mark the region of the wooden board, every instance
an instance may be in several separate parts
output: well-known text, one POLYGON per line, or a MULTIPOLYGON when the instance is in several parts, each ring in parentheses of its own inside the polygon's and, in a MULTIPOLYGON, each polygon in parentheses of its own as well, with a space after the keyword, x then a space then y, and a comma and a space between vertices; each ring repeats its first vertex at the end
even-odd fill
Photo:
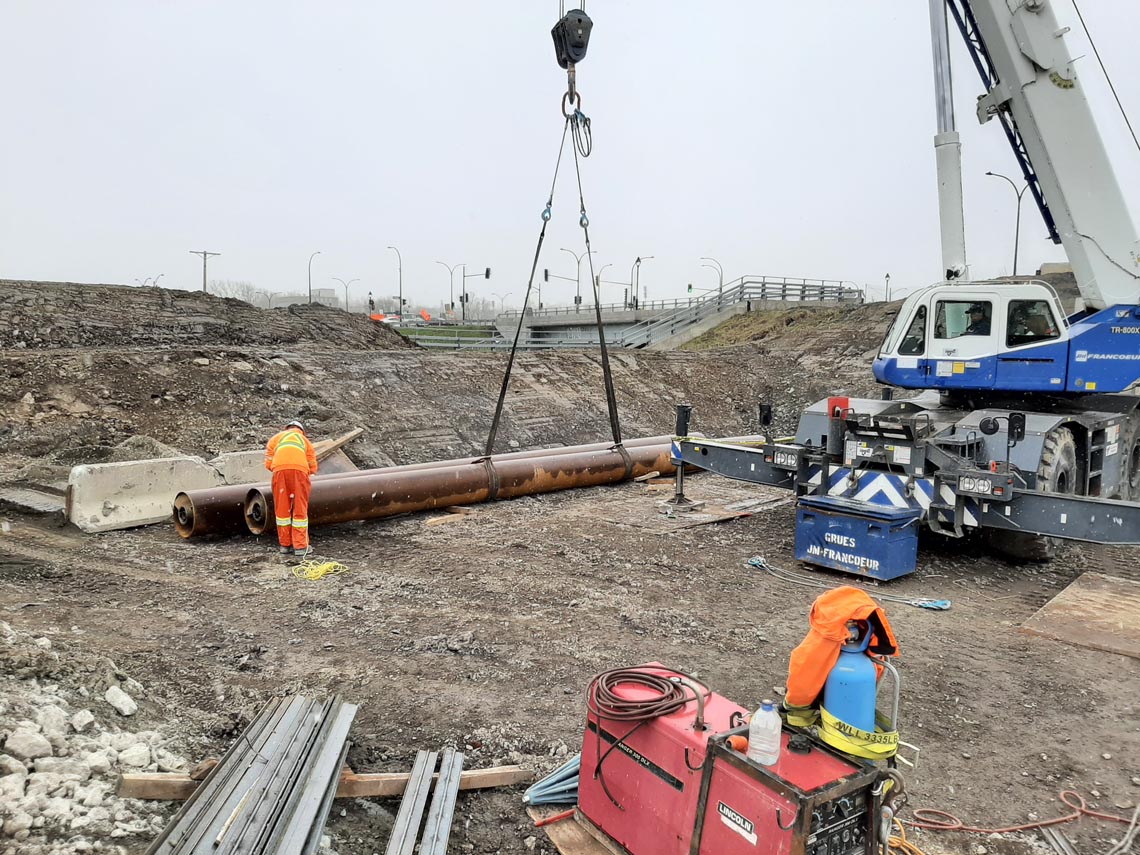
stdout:
MULTIPOLYGON (((186 774, 172 773, 126 773, 119 776, 117 795, 121 798, 132 798, 148 800, 185 800, 194 792, 200 782, 193 780, 186 774)), ((402 795, 410 776, 408 772, 359 774, 344 770, 335 797, 342 798, 392 797, 402 795)), ((460 790, 483 789, 531 782, 534 777, 533 771, 520 766, 502 766, 484 769, 464 770, 460 778, 460 790)))
POLYGON ((1084 573, 1024 623, 1023 628, 1030 633, 1055 639, 1079 646, 1140 658, 1140 582, 1094 573, 1084 573))
POLYGON ((318 461, 322 460, 349 442, 361 436, 364 432, 362 428, 356 428, 351 431, 339 437, 314 443, 314 449, 318 461))
MULTIPOLYGON (((627 855, 612 842, 603 843, 594 833, 591 824, 577 811, 575 816, 537 829, 545 832, 551 841, 562 855, 627 855)), ((563 811, 565 806, 543 806, 527 808, 527 814, 536 821, 563 811)))

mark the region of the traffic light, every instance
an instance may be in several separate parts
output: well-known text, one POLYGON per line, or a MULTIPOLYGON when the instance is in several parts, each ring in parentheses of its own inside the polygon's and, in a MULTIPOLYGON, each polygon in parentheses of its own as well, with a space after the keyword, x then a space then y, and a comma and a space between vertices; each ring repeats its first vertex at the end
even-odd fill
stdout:
POLYGON ((693 287, 692 283, 688 283, 687 289, 687 293, 692 293, 693 291, 693 287))
POLYGON ((549 282, 549 269, 544 269, 544 274, 543 276, 544 282, 549 282))
POLYGON ((485 279, 490 279, 491 277, 491 268, 487 267, 485 271, 485 279))

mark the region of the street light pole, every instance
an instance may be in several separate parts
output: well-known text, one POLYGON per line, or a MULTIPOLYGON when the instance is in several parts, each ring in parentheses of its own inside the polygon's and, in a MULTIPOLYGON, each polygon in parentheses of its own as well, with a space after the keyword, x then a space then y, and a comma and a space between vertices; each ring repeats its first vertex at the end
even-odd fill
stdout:
POLYGON ((1017 198, 1017 209, 1015 231, 1015 240, 1013 270, 1012 275, 1016 278, 1018 264, 1019 246, 1021 207, 1023 196, 1029 185, 1027 182, 1019 191, 1016 183, 1012 179, 1005 175, 988 171, 984 174, 988 176, 1001 178, 1008 182, 1016 194, 1017 198))
POLYGON ((711 262, 711 264, 703 264, 702 267, 708 267, 714 269, 718 272, 718 305, 723 299, 723 293, 724 277, 723 268, 717 260, 710 257, 701 257, 699 260, 707 262, 711 262))
POLYGON ((345 290, 345 311, 349 312, 349 286, 354 283, 360 281, 358 278, 350 279, 347 283, 342 279, 335 277, 330 277, 335 281, 341 283, 345 290))
POLYGON ((639 287, 640 267, 643 261, 654 258, 654 256, 647 256, 643 257, 637 257, 631 270, 631 286, 634 308, 637 304, 637 294, 639 287))
POLYGON ((158 281, 165 275, 160 273, 157 277, 154 278, 152 285, 154 287, 158 287, 158 281))
POLYGON ((505 294, 501 294, 496 292, 492 292, 492 295, 500 299, 500 313, 505 310, 505 298, 514 292, 506 292, 505 294))
POLYGON ((890 302, 890 281, 891 277, 888 272, 885 276, 885 302, 890 302))
POLYGON ((614 265, 611 263, 607 263, 600 268, 595 277, 595 286, 597 290, 598 297, 597 297, 599 304, 601 301, 600 295, 602 280, 602 274, 606 268, 614 265))
POLYGON ((576 253, 572 250, 563 247, 561 251, 567 252, 576 258, 576 291, 575 310, 577 313, 580 309, 581 301, 580 278, 581 271, 580 266, 582 259, 588 257, 588 255, 595 252, 594 250, 588 250, 580 254, 576 253))
POLYGON ((321 254, 320 251, 315 251, 310 257, 308 264, 308 303, 312 305, 312 294, 311 271, 312 260, 316 255, 321 254))
POLYGON ((435 262, 441 265, 448 269, 449 275, 449 279, 450 299, 448 307, 453 316, 454 308, 454 298, 453 277, 453 273, 456 268, 464 266, 459 264, 452 266, 440 261, 435 262))
POLYGON ((404 303, 402 295, 402 257, 398 249, 394 246, 388 246, 387 248, 396 252, 398 259, 399 293, 398 297, 399 301, 398 311, 402 322, 403 321, 404 303))
POLYGON ((208 257, 218 256, 220 253, 204 251, 190 251, 190 254, 201 255, 203 260, 203 283, 202 288, 203 292, 207 292, 207 261, 208 257))

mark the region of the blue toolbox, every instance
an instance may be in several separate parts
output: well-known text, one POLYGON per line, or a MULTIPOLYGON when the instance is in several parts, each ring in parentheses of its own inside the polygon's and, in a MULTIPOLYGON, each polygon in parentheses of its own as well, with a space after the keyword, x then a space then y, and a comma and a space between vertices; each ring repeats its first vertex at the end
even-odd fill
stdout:
POLYGON ((807 496, 800 499, 797 511, 795 559, 808 563, 881 580, 889 580, 911 573, 915 570, 921 513, 920 509, 886 507, 848 499, 824 496, 807 496))

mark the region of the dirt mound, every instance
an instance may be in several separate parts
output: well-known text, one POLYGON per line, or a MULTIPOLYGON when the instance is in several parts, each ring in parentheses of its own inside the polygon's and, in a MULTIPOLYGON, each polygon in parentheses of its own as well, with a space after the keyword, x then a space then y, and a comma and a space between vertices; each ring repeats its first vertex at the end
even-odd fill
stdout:
POLYGON ((257 308, 241 300, 219 297, 201 292, 106 285, 0 280, 0 349, 50 349, 84 347, 177 347, 219 345, 280 345, 314 342, 356 349, 394 349, 414 346, 390 327, 370 321, 367 317, 317 305, 297 305, 270 310, 257 308))

